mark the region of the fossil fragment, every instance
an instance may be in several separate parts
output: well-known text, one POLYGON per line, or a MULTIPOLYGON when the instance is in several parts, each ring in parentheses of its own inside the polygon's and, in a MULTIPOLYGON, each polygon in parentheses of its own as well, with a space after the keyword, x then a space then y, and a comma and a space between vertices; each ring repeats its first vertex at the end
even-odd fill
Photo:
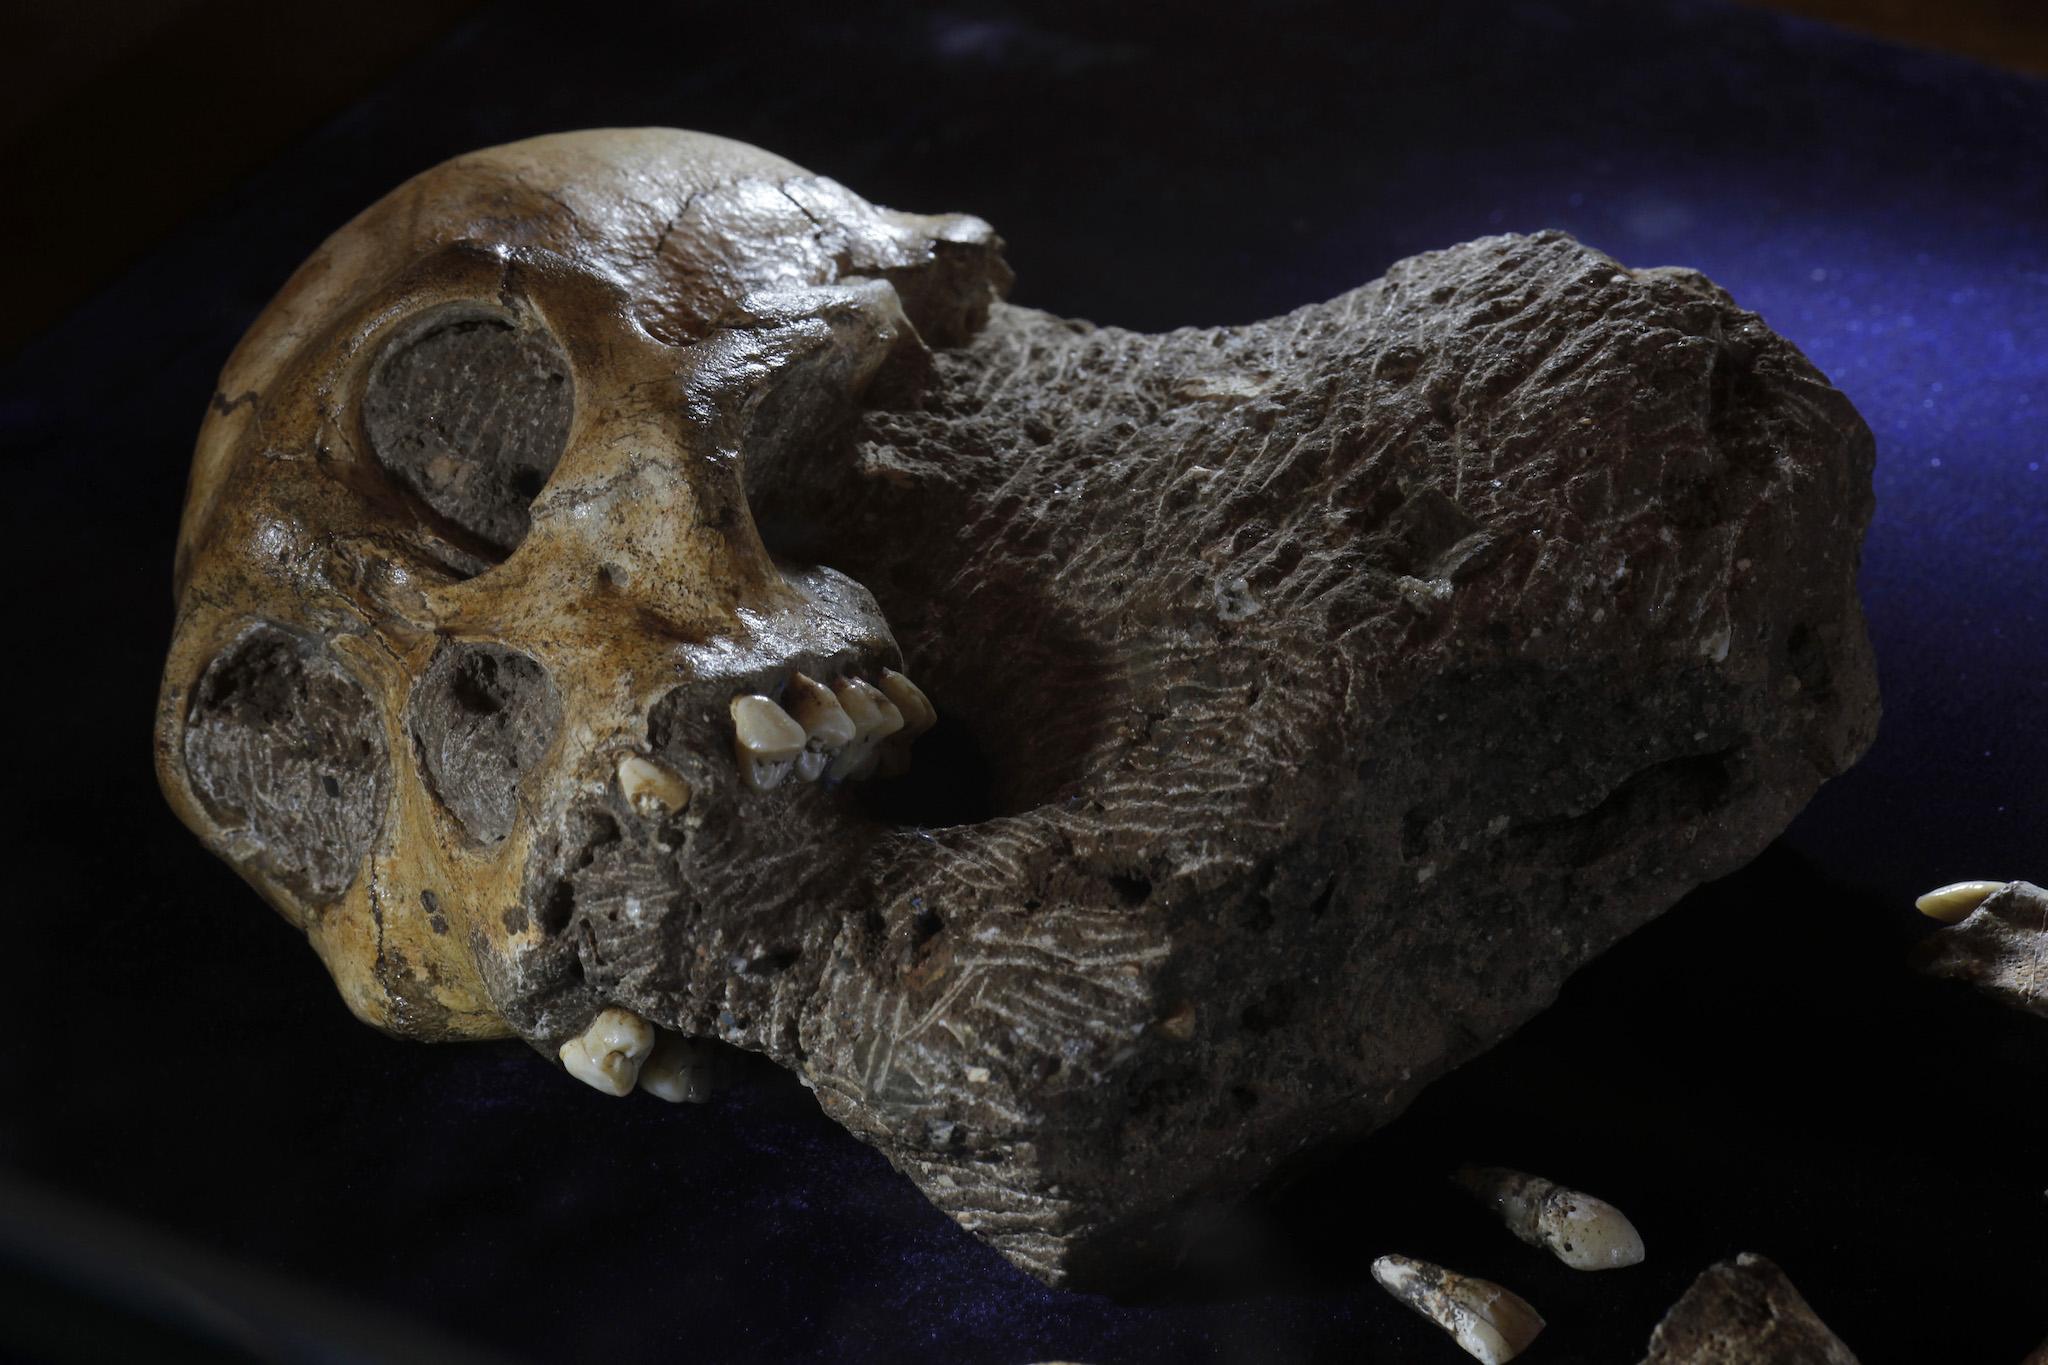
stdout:
POLYGON ((1513 1234, 1530 1245, 1543 1247, 1572 1268, 1585 1270, 1621 1268, 1641 1263, 1645 1253, 1642 1238, 1625 1214, 1607 1202, 1538 1177, 1503 1167, 1462 1167, 1454 1177, 1458 1184, 1494 1210, 1513 1234))
POLYGON ((1309 1143, 1368 1130, 1552 1000, 1568 973, 1691 889, 1748 861, 1872 736, 1877 700, 1853 579, 1870 496, 1871 439, 1852 409, 1792 347, 1692 271, 1628 268, 1559 234, 1491 238, 1410 259, 1341 298, 1248 326, 1141 335, 1007 306, 999 239, 979 219, 893 212, 758 149, 672 130, 607 130, 495 147, 426 171, 336 233, 286 286, 230 358, 199 438, 176 566, 178 614, 156 722, 159 777, 178 814, 308 937, 360 1018, 410 1038, 515 1036, 615 1084, 633 1050, 585 1038, 607 1011, 773 1058, 959 1221, 1047 1280, 1102 1284, 1174 1259, 1186 1210, 1244 1192, 1309 1143))
POLYGON ((1532 1306, 1510 1291, 1492 1282, 1456 1274, 1433 1264, 1396 1254, 1377 1258, 1371 1267, 1375 1280, 1393 1296, 1449 1333, 1459 1346, 1484 1365, 1504 1365, 1528 1347, 1543 1329, 1544 1321, 1532 1306))
POLYGON ((1856 1365, 1856 1358, 1845 1345, 1823 1324, 1778 1267, 1763 1256, 1745 1253, 1711 1267, 1699 1276, 1654 1330, 1643 1365, 1856 1365))
POLYGON ((2023 880, 2006 883, 1962 883, 1957 886, 1973 888, 1966 894, 1950 886, 1930 895, 1946 897, 1938 914, 1921 905, 1923 912, 1953 924, 1920 944, 1916 950, 1917 965, 1931 974, 1961 981, 2018 1008, 2048 1017, 2048 890, 2023 880))

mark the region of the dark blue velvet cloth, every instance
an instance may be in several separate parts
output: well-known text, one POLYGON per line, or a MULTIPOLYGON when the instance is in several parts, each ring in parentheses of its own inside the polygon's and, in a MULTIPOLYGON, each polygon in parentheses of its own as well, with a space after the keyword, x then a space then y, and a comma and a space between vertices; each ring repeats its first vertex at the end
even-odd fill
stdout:
MULTIPOLYGON (((1362 5, 1303 1, 1210 10, 1014 4, 696 10, 495 7, 205 213, 7 367, 0 389, 13 688, 0 1158, 11 1173, 329 1296, 423 1323, 509 1358, 1127 1362, 1459 1359, 1369 1281, 1379 1251, 1429 1256, 1515 1286, 1552 1318, 1529 1362, 1635 1360, 1661 1312, 1708 1261, 1748 1249, 1775 1256, 1865 1360, 2016 1360, 2047 1331, 2048 1026, 1907 971, 1914 893, 1960 876, 2048 879, 2048 85, 1719 3, 1571 0, 1362 5), (1631 263, 1698 266, 1806 351, 1866 415, 1881 452, 1862 582, 1887 705, 1878 746, 1750 870, 1702 892, 1574 980, 1558 1007, 1367 1140, 1215 1231, 1171 1290, 1131 1305, 1044 1289, 950 1224, 791 1084, 765 1074, 703 1110, 599 1098, 513 1045, 431 1048, 395 1044, 350 1021, 305 946, 168 816, 150 779, 148 726, 169 617, 169 558, 190 444, 219 363, 268 296, 323 235, 409 173, 467 148, 563 128, 636 122, 696 127, 762 144, 891 206, 980 212, 1009 237, 1020 302, 1137 328, 1250 320, 1346 290, 1405 254, 1491 232, 1561 227, 1631 263), (1652 1249, 1642 1269, 1584 1277, 1509 1239, 1440 1179, 1462 1159, 1517 1163, 1581 1183, 1632 1211, 1652 1249)), ((113 1252, 66 1283, 115 1314, 134 1270, 113 1252)), ((14 1226, 14 1285, 61 1279, 14 1226)), ((58 1325, 89 1343, 91 1315, 58 1325)))

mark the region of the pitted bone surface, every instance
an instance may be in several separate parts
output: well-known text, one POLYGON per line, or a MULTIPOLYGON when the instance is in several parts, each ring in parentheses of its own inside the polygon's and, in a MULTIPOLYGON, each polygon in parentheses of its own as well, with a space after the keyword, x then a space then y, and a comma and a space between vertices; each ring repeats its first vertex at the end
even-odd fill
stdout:
MULTIPOLYGON (((430 518, 393 519, 369 459, 341 479, 314 462, 258 462, 247 427, 209 419, 183 549, 187 610, 166 679, 162 734, 182 732, 190 683, 237 620, 273 616, 337 643, 371 695, 397 706, 449 636, 529 656, 561 692, 560 738, 525 773, 508 833, 479 844, 403 745, 377 858, 309 927, 354 1009, 419 1037, 514 1031, 551 1056, 608 1008, 779 1060, 961 1223, 1046 1280, 1101 1285, 1174 1260, 1186 1211, 1241 1194, 1306 1145, 1367 1130, 1549 1002, 1568 973, 1700 882, 1740 867, 1870 741, 1878 703, 1853 582, 1873 458, 1868 430, 1799 353, 1692 271, 1630 269, 1559 234, 1490 238, 1411 259, 1344 297, 1250 326, 1141 336, 991 302, 1009 282, 986 224, 884 211, 764 153, 687 134, 570 134, 475 155, 423 175, 323 249, 343 260, 404 222, 423 263, 397 306, 366 280, 355 303, 331 270, 289 290, 231 368, 248 388, 294 337, 519 290, 571 365, 577 421, 519 545, 501 565, 461 578, 430 518), (820 686, 855 709, 898 670, 939 717, 913 748, 808 760, 764 706, 812 716, 820 686), (457 249, 470 189, 510 168, 535 200, 508 270, 457 249), (310 579, 252 512, 285 506, 339 551, 310 579), (672 776, 683 805, 628 796, 632 757, 672 776), (457 933, 393 917, 430 883, 457 933), (773 740, 750 750, 734 730, 738 698, 773 740)), ((228 856, 244 856, 195 801, 168 742, 164 783, 184 816, 228 856)), ((314 429, 283 376, 264 391, 269 442, 314 429)), ((335 353, 342 382, 375 340, 335 353)))

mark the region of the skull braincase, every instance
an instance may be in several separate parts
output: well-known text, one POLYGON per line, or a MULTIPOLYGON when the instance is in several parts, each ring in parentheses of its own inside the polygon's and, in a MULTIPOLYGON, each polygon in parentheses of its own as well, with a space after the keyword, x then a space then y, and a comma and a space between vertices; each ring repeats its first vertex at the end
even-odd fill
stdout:
POLYGON ((1009 306, 999 240, 979 219, 891 212, 754 148, 688 133, 641 129, 547 137, 458 158, 406 184, 331 238, 286 286, 232 356, 200 437, 177 563, 179 614, 157 720, 158 771, 179 815, 308 936, 359 1017, 415 1038, 521 1036, 600 1089, 625 1092, 643 1055, 679 1096, 699 1038, 766 1054, 961 1222, 1043 1277, 1104 1283, 1174 1255, 1183 1212, 1250 1187, 1310 1143, 1385 1123, 1423 1087, 1549 1003, 1568 972, 1698 884, 1752 858, 1873 733, 1877 696, 1853 581, 1872 464, 1868 430, 1803 357, 1696 273, 1630 269, 1559 234, 1492 238, 1409 260, 1341 298, 1248 326, 1138 335, 1009 306))

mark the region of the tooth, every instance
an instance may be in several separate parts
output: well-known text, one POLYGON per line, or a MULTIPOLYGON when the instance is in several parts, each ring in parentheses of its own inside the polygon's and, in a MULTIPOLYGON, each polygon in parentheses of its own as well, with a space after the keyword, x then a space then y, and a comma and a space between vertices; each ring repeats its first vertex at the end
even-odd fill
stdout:
POLYGON ((1372 1275, 1390 1294, 1445 1330, 1464 1351, 1485 1365, 1505 1365, 1529 1345, 1543 1329, 1544 1321, 1531 1305, 1507 1289, 1485 1280, 1462 1276, 1429 1263, 1402 1256, 1382 1256, 1372 1264, 1372 1275))
POLYGON ((904 716, 904 728, 881 746, 879 768, 883 776, 897 776, 909 770, 911 745, 936 723, 937 715, 934 707, 921 689, 905 675, 886 668, 880 672, 879 688, 904 716))
POLYGON ((893 670, 885 668, 881 670, 879 686, 884 695, 899 709, 903 718, 903 725, 898 737, 905 742, 913 741, 931 729, 937 718, 936 711, 922 690, 906 676, 893 670))
POLYGON ((757 791, 766 791, 778 785, 787 776, 806 745, 805 729, 770 698, 756 694, 736 697, 729 707, 735 730, 736 755, 741 774, 748 786, 757 791))
POLYGON ((622 795, 640 815, 651 818, 666 813, 678 812, 686 808, 692 793, 689 783, 666 767, 640 755, 628 755, 618 764, 617 777, 622 795))
POLYGON ((826 775, 833 780, 867 778, 875 768, 874 751, 881 741, 903 729, 904 717, 897 705, 873 685, 857 678, 843 677, 835 680, 833 687, 839 701, 854 725, 855 737, 829 764, 826 775))
POLYGON ((606 1094, 622 1096, 630 1092, 655 1041, 655 1031, 651 1023, 628 1011, 614 1007, 603 1010, 582 1034, 562 1044, 557 1054, 571 1075, 606 1094))
POLYGON ((1548 1249, 1569 1267, 1582 1270, 1604 1270, 1641 1264, 1646 1253, 1640 1233, 1620 1210, 1603 1200, 1526 1173, 1503 1168, 1467 1166, 1455 1173, 1454 1181, 1495 1210, 1509 1230, 1526 1243, 1548 1249))
POLYGON ((639 1088, 664 1100, 676 1103, 702 1103, 727 1085, 722 1051, 717 1044, 663 1031, 639 1073, 639 1088))
POLYGON ((1926 916, 1945 924, 1955 924, 1966 918, 1985 900, 2005 887, 2008 883, 1988 881, 1963 881, 1944 886, 1921 896, 1915 901, 1916 909, 1926 916))
POLYGON ((831 689, 800 672, 794 675, 789 688, 789 709, 794 719, 803 727, 806 737, 805 748, 796 760, 794 771, 799 779, 808 782, 816 781, 824 772, 831 759, 856 738, 855 724, 831 689))

